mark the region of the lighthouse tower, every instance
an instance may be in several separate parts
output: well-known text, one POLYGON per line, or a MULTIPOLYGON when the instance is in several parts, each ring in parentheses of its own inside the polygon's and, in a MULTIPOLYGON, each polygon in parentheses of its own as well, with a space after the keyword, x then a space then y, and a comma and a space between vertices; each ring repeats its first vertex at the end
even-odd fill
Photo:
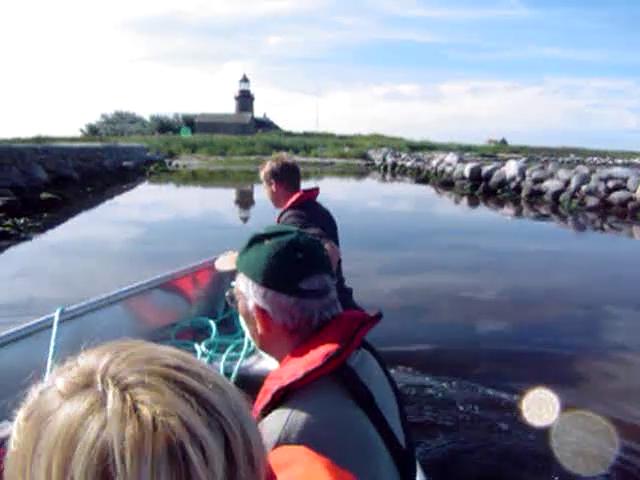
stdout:
POLYGON ((251 92, 250 87, 250 81, 244 73, 239 83, 239 89, 238 93, 235 97, 236 103, 236 113, 250 113, 253 117, 254 111, 254 96, 251 92))

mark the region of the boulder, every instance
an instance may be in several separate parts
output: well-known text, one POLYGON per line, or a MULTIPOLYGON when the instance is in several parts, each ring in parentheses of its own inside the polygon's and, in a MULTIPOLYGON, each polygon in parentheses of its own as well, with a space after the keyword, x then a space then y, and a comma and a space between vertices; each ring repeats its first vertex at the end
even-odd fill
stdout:
POLYGON ((541 184, 536 184, 526 181, 523 185, 521 194, 522 198, 528 199, 536 197, 542 195, 544 192, 541 187, 541 184))
POLYGON ((597 210, 601 208, 602 204, 601 200, 597 197, 595 196, 589 195, 585 197, 583 202, 584 204, 585 209, 590 210, 597 210))
POLYGON ((526 177, 533 183, 541 183, 547 180, 552 176, 551 172, 539 167, 537 167, 527 171, 526 177))
POLYGON ((575 192, 581 187, 589 183, 590 179, 590 174, 582 172, 578 172, 574 174, 569 183, 569 191, 575 192))
POLYGON ((462 163, 460 163, 455 166, 453 173, 453 180, 456 181, 463 180, 465 177, 465 171, 466 165, 462 163))
POLYGON ((563 181, 555 179, 549 179, 541 184, 541 186, 542 190, 546 193, 550 191, 564 190, 565 188, 565 184, 563 181))
POLYGON ((514 180, 521 180, 525 178, 526 170, 526 159, 522 159, 518 160, 508 160, 505 164, 502 169, 505 173, 507 182, 511 182, 514 180))
POLYGON ((606 181, 607 190, 610 192, 614 192, 620 190, 626 189, 627 183, 626 181, 619 179, 611 179, 606 181))
POLYGON ((27 187, 32 188, 42 188, 50 182, 49 176, 38 162, 26 159, 17 164, 16 166, 23 175, 27 187))
POLYGON ((490 189, 497 192, 504 187, 507 183, 507 179, 505 171, 502 169, 498 169, 493 175, 490 180, 488 184, 490 189))
POLYGON ((468 180, 473 183, 477 183, 482 181, 482 166, 477 163, 467 163, 464 168, 464 177, 468 180))
POLYGON ((630 216, 635 217, 640 213, 640 201, 636 200, 632 201, 627 204, 627 209, 630 216))
POLYGON ((634 195, 630 192, 625 190, 619 190, 610 194, 607 198, 607 202, 614 206, 621 207, 625 206, 634 199, 634 195))
POLYGON ((596 174, 601 180, 616 179, 627 180, 628 178, 637 174, 636 170, 626 167, 611 167, 609 168, 604 168, 597 171, 596 174))
POLYGON ((573 195, 571 191, 568 190, 563 193, 560 196, 558 201, 563 205, 569 205, 573 197, 573 195))
POLYGON ((490 164, 482 167, 482 180, 485 182, 489 182, 493 176, 496 171, 500 168, 499 165, 495 164, 490 164))
POLYGON ((5 163, 0 163, 0 188, 13 188, 13 187, 22 189, 27 187, 27 182, 24 176, 24 174, 13 165, 5 163))
POLYGON ((629 178, 627 182, 627 189, 631 192, 636 192, 640 186, 640 177, 638 176, 633 176, 629 178))
POLYGON ((460 157, 457 153, 451 152, 444 157, 443 162, 444 164, 449 165, 455 166, 456 165, 460 162, 460 157))
POLYGON ((572 179, 573 175, 572 171, 568 169, 564 168, 560 168, 555 174, 555 178, 561 181, 565 182, 566 185, 571 179, 572 179))
POLYGON ((591 176, 591 169, 588 167, 584 165, 579 165, 574 168, 573 172, 574 176, 580 174, 584 174, 590 176, 591 176))

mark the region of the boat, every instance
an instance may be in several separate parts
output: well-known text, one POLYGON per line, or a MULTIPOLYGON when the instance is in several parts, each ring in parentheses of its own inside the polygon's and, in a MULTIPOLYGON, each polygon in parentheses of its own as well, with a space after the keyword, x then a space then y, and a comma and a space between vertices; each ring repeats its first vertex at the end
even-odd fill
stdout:
POLYGON ((211 258, 57 311, 58 325, 54 334, 55 312, 0 334, 0 363, 3 367, 0 376, 0 425, 9 421, 30 386, 45 375, 50 350, 54 363, 59 363, 85 349, 108 341, 126 338, 133 338, 168 344, 191 350, 197 355, 206 356, 208 362, 228 375, 237 374, 236 384, 249 393, 256 392, 268 371, 274 367, 274 360, 245 344, 246 339, 237 319, 225 303, 225 294, 233 279, 233 272, 216 269, 216 258, 211 258), (211 345, 212 328, 218 336, 216 345, 211 345), (239 356, 243 347, 252 354, 239 356))

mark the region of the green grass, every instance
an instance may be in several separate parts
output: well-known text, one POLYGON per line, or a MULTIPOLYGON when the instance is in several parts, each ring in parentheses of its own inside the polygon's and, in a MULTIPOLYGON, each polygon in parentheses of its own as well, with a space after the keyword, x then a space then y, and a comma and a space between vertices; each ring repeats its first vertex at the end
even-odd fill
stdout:
POLYGON ((370 148, 390 147, 404 152, 427 151, 446 151, 469 152, 481 155, 491 155, 502 153, 532 154, 553 156, 575 154, 581 156, 613 156, 621 158, 638 157, 640 153, 636 152, 613 150, 597 150, 567 147, 542 147, 462 144, 456 143, 439 143, 428 141, 414 141, 401 138, 378 135, 338 135, 327 133, 310 133, 270 132, 247 136, 215 135, 195 135, 191 137, 182 137, 174 135, 162 135, 100 138, 74 137, 37 137, 22 139, 3 139, 0 143, 28 143, 85 142, 142 143, 151 150, 172 157, 191 154, 214 156, 244 157, 256 155, 263 156, 282 151, 301 156, 316 157, 362 159, 370 148))

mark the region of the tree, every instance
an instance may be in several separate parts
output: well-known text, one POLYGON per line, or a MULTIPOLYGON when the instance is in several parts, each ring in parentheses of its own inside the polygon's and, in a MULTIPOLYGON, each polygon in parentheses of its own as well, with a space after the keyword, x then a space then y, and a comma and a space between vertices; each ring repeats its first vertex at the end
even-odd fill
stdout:
POLYGON ((175 114, 173 116, 161 115, 152 115, 150 118, 150 128, 153 133, 162 134, 178 134, 184 125, 181 115, 175 114))
POLYGON ((116 111, 111 114, 102 114, 100 118, 97 122, 88 124, 81 131, 84 136, 119 136, 142 135, 150 134, 152 132, 150 123, 143 117, 132 112, 120 111, 116 111))

